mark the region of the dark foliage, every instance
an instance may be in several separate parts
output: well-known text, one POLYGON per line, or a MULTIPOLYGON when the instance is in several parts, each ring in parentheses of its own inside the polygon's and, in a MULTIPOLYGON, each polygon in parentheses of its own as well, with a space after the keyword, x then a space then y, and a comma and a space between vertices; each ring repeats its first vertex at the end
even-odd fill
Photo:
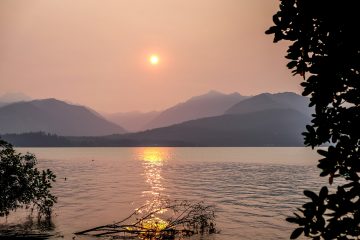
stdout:
POLYGON ((71 143, 67 138, 53 134, 42 132, 27 132, 29 133, 15 134, 5 134, 0 136, 2 139, 8 142, 17 147, 56 147, 58 146, 63 147, 67 147, 71 146, 71 143))
POLYGON ((52 182, 54 182, 56 177, 49 169, 40 171, 36 168, 37 161, 35 156, 29 153, 24 155, 17 153, 10 144, 0 140, 0 216, 7 216, 10 212, 15 210, 18 208, 30 208, 33 210, 37 210, 39 219, 41 219, 41 217, 50 218, 53 205, 56 201, 56 197, 51 194, 50 191, 52 182))
POLYGON ((293 70, 294 75, 299 73, 305 81, 301 84, 304 88, 303 95, 309 95, 311 101, 310 106, 315 106, 312 124, 307 126, 307 132, 304 133, 306 145, 313 148, 327 142, 332 145, 326 150, 317 150, 323 158, 319 160, 318 166, 321 170, 320 176, 329 178, 329 184, 332 184, 335 178, 343 179, 338 184, 336 191, 330 193, 326 185, 321 189, 319 195, 307 190, 303 193, 311 200, 299 209, 300 213, 286 220, 300 226, 292 233, 291 238, 295 239, 302 234, 313 239, 360 239, 360 186, 359 182, 360 162, 359 146, 360 142, 360 111, 359 107, 360 101, 360 18, 358 1, 333 1, 319 0, 315 1, 299 0, 281 0, 280 9, 273 17, 274 25, 265 33, 274 35, 274 43, 284 39, 292 42, 288 49, 286 58, 290 60, 287 66, 293 70))

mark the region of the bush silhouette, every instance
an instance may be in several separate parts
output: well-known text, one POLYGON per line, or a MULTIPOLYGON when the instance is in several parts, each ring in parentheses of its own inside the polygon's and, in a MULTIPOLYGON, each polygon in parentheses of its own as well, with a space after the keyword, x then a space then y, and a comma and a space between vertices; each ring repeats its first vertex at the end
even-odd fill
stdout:
POLYGON ((360 233, 360 186, 359 182, 360 162, 360 108, 360 16, 358 12, 358 1, 332 1, 320 0, 316 1, 298 0, 280 0, 280 9, 273 17, 274 25, 267 30, 266 34, 274 34, 274 42, 285 40, 291 41, 286 57, 289 61, 287 66, 295 74, 300 74, 303 78, 304 96, 310 96, 310 106, 316 106, 311 125, 306 126, 307 132, 303 133, 305 137, 305 144, 313 148, 329 142, 331 146, 326 150, 317 150, 321 157, 318 166, 321 170, 320 176, 329 178, 330 185, 338 178, 342 179, 331 192, 325 185, 318 194, 310 191, 303 192, 311 200, 304 204, 295 215, 287 220, 300 226, 291 235, 292 240, 303 234, 308 237, 315 239, 359 239, 360 233))
POLYGON ((30 208, 33 210, 37 210, 39 219, 43 217, 50 219, 51 211, 56 199, 50 192, 52 182, 54 182, 56 177, 49 169, 40 171, 36 168, 37 161, 35 156, 31 154, 27 154, 23 155, 17 152, 13 149, 12 145, 4 141, 0 140, 0 216, 7 216, 10 212, 15 210, 18 208, 30 208))

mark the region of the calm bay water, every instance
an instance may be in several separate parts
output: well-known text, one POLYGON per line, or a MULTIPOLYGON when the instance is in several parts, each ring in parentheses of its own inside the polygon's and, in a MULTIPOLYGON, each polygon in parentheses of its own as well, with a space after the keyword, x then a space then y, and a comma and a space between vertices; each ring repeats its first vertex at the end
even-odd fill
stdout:
MULTIPOLYGON (((203 238, 198 236, 191 239, 231 240, 250 239, 288 239, 294 226, 286 222, 285 218, 304 202, 302 191, 306 189, 318 190, 325 180, 318 177, 319 173, 316 167, 318 157, 315 151, 305 148, 162 148, 33 148, 29 149, 17 148, 21 152, 30 152, 35 154, 39 160, 39 168, 51 168, 57 176, 53 191, 58 198, 54 213, 55 232, 67 239, 73 239, 73 232, 122 220, 140 206, 159 195, 173 199, 204 201, 209 204, 214 204, 217 209, 217 226, 222 233, 203 238)), ((9 222, 21 222, 20 217, 15 214, 8 219, 9 222)), ((93 239, 79 237, 75 239, 93 239)))

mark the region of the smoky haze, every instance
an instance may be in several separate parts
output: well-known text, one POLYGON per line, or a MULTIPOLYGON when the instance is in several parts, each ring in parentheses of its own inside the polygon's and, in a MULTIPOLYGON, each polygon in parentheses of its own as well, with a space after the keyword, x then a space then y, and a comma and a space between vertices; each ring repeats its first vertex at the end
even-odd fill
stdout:
POLYGON ((285 45, 273 45, 270 37, 263 33, 272 24, 271 19, 278 6, 278 0, 199 0, 195 1, 169 0, 110 0, 106 1, 92 0, 35 0, 31 1, 13 0, 1 0, 0 5, 0 74, 1 94, 9 92, 22 92, 34 98, 56 98, 90 106, 100 111, 109 112, 122 112, 135 110, 146 111, 164 109, 193 96, 198 95, 213 89, 227 93, 238 92, 244 95, 252 95, 264 92, 299 91, 298 81, 291 78, 283 56, 285 45), (153 53, 159 54, 160 62, 156 67, 150 65, 147 59, 153 53))

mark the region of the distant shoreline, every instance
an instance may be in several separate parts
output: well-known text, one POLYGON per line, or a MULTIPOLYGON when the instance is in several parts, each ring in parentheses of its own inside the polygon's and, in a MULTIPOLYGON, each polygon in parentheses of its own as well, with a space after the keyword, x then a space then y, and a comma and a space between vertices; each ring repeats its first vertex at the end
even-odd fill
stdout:
POLYGON ((60 136, 53 134, 49 134, 42 132, 35 132, 37 133, 11 134, 0 135, 0 138, 10 143, 16 147, 27 147, 50 148, 60 147, 73 148, 77 148, 82 147, 86 148, 93 147, 140 147, 202 147, 206 148, 211 147, 284 147, 306 147, 303 143, 303 141, 300 136, 297 142, 291 141, 287 142, 269 138, 262 141, 260 140, 256 142, 246 141, 246 138, 231 139, 231 141, 227 141, 227 138, 222 141, 222 139, 215 136, 207 142, 202 143, 173 140, 162 140, 146 138, 132 139, 127 136, 129 135, 116 135, 92 137, 76 137, 60 136), (272 139, 275 143, 271 143, 272 139))

